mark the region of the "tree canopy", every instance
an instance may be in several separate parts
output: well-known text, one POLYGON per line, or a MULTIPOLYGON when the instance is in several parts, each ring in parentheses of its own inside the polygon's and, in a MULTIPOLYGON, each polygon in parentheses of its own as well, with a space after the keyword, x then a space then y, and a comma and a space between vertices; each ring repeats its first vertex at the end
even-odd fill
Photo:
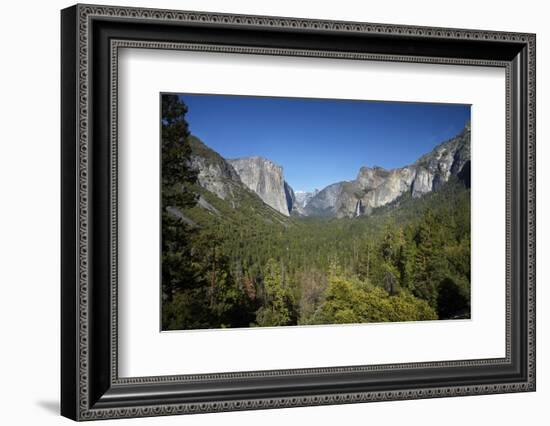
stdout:
POLYGON ((162 95, 162 327, 166 330, 181 329, 354 323, 468 318, 470 314, 470 188, 457 179, 452 179, 436 191, 417 199, 407 193, 391 205, 374 210, 371 215, 350 219, 284 217, 266 205, 249 191, 236 192, 230 204, 197 184, 197 173, 191 166, 190 136, 186 118, 187 108, 176 95, 162 95), (197 204, 199 196, 216 210, 216 215, 197 204), (183 221, 183 215, 192 221, 183 221))

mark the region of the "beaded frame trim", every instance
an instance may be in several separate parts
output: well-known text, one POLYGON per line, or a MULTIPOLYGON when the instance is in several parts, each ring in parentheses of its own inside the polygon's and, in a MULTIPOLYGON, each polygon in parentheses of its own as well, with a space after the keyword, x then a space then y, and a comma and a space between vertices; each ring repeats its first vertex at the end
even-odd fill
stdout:
MULTIPOLYGON (((78 198, 78 337, 78 419, 85 420, 125 417, 157 416, 162 415, 349 403, 527 391, 535 389, 535 48, 536 40, 533 34, 347 22, 148 9, 78 5, 78 181, 79 185, 78 198), (418 37, 518 42, 526 43, 528 52, 528 184, 527 192, 528 216, 528 373, 528 382, 475 386, 458 386, 374 392, 344 393, 299 397, 288 397, 212 402, 197 404, 171 404, 134 408, 90 409, 88 391, 88 232, 89 228, 88 215, 88 119, 89 79, 88 58, 90 20, 95 17, 114 17, 152 21, 194 22, 272 28, 296 28, 328 31, 407 35, 418 37)), ((509 126, 510 112, 510 69, 506 62, 471 60, 452 58, 422 58, 410 56, 382 55, 306 50, 260 48, 119 40, 111 40, 111 155, 114 160, 111 172, 111 196, 112 206, 111 275, 112 293, 111 308, 112 364, 111 379, 115 384, 134 383, 160 383, 234 378, 300 375, 313 373, 322 374, 420 367, 466 366, 510 363, 510 224, 510 196, 511 130, 509 126), (413 62, 506 67, 506 113, 507 117, 506 142, 506 226, 506 358, 440 362, 265 371, 200 375, 118 378, 117 369, 117 233, 117 171, 116 167, 117 149, 117 92, 118 48, 131 48, 166 49, 251 54, 301 56, 382 61, 413 62)))

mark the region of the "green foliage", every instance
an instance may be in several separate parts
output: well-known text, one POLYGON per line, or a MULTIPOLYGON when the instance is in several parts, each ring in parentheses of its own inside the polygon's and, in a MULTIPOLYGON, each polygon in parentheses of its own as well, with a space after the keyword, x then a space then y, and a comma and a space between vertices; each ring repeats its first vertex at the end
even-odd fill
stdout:
POLYGON ((298 319, 298 324, 302 325, 311 324, 315 313, 317 309, 322 302, 324 298, 328 282, 327 276, 325 272, 317 269, 302 271, 297 271, 294 276, 294 288, 297 289, 295 299, 297 302, 296 312, 298 319))
POLYGON ((243 273, 236 268, 232 271, 229 258, 220 248, 221 244, 217 234, 205 233, 197 236, 194 240, 196 258, 201 260, 195 265, 204 281, 203 286, 207 288, 206 293, 209 301, 202 308, 209 311, 210 320, 222 328, 247 326, 254 321, 255 306, 251 297, 246 291, 243 273))
POLYGON ((170 300, 164 300, 162 308, 162 326, 163 330, 200 329, 209 327, 212 322, 207 310, 203 308, 208 300, 205 287, 196 286, 196 288, 186 289, 179 289, 170 300))
POLYGON ((267 261, 265 269, 263 285, 263 296, 264 302, 262 307, 258 310, 256 319, 259 326, 274 326, 289 325, 291 320, 289 308, 292 301, 291 295, 284 283, 284 278, 282 274, 282 267, 272 258, 267 261))
POLYGON ((214 161, 220 160, 188 132, 184 119, 185 109, 177 100, 168 98, 166 108, 163 100, 163 111, 170 112, 163 119, 163 195, 162 235, 163 329, 176 329, 404 321, 470 317, 470 190, 454 178, 438 190, 419 198, 404 195, 390 205, 374 210, 372 215, 351 219, 285 217, 265 204, 252 192, 227 180, 232 192, 230 200, 224 200, 196 184, 196 174, 188 167, 191 148, 214 161), (185 225, 168 207, 174 208, 196 226, 185 225), (204 208, 204 201, 213 208, 204 208), (203 205, 196 204, 199 196, 203 205))
MULTIPOLYGON (((171 213, 169 209, 185 210, 192 207, 195 203, 195 195, 189 190, 196 180, 196 174, 189 166, 190 155, 191 151, 186 141, 189 134, 185 116, 187 109, 177 96, 171 95, 163 95, 162 100, 161 140, 162 152, 162 211, 161 215, 162 225, 162 294, 165 305, 169 305, 173 300, 176 293, 180 295, 177 302, 181 309, 188 308, 189 312, 178 312, 177 315, 169 309, 163 313, 163 327, 176 322, 175 316, 193 316, 192 309, 188 307, 189 303, 181 303, 181 293, 192 293, 196 296, 202 293, 196 270, 193 265, 193 253, 189 236, 191 231, 185 224, 171 213)), ((199 309, 202 298, 194 297, 195 302, 199 309)))
POLYGON ((313 323, 320 324, 333 324, 402 321, 432 320, 437 318, 436 312, 425 302, 414 297, 408 293, 402 292, 392 295, 380 287, 372 286, 354 277, 346 277, 339 275, 330 275, 329 280, 329 285, 326 293, 325 300, 316 313, 313 323))
POLYGON ((191 148, 188 142, 189 134, 188 125, 185 118, 187 111, 186 105, 180 100, 178 96, 165 94, 162 98, 161 143, 162 169, 162 203, 164 207, 171 206, 181 208, 188 208, 194 206, 197 199, 190 187, 196 182, 197 172, 190 165, 191 148))

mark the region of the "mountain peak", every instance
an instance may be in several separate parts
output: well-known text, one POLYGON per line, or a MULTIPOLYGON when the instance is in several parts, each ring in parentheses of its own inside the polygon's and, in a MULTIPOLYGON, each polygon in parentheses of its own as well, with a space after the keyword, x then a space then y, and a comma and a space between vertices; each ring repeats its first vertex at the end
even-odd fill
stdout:
POLYGON ((284 215, 289 216, 290 212, 289 208, 290 204, 288 198, 292 192, 291 189, 285 187, 285 183, 283 175, 283 168, 270 160, 260 156, 253 156, 227 160, 227 161, 235 170, 241 180, 248 188, 254 192, 267 204, 284 215))
POLYGON ((422 156, 411 165, 393 169, 386 169, 380 166, 364 166, 359 169, 356 180, 337 182, 322 189, 311 192, 303 191, 294 191, 284 178, 283 167, 262 156, 252 156, 226 160, 198 140, 191 140, 192 149, 196 155, 194 161, 199 171, 199 184, 224 199, 232 192, 231 182, 236 182, 254 192, 263 202, 287 217, 292 212, 302 215, 311 216, 354 217, 370 213, 372 209, 383 206, 392 202, 402 195, 408 193, 415 197, 419 197, 438 188, 449 180, 451 176, 457 176, 462 182, 468 182, 470 154, 470 128, 468 122, 463 130, 455 137, 438 145, 430 152, 422 156))
POLYGON ((265 165, 283 170, 283 167, 271 160, 262 156, 248 156, 244 157, 241 157, 233 159, 226 160, 231 163, 255 163, 259 165, 265 165))
POLYGON ((370 167, 366 166, 361 167, 355 180, 329 185, 309 200, 305 210, 308 215, 319 216, 353 217, 363 214, 369 214, 372 209, 391 203, 400 196, 408 192, 414 197, 419 197, 438 188, 449 180, 452 175, 456 176, 463 181, 468 181, 461 172, 470 161, 470 130, 468 122, 464 129, 453 138, 438 145, 430 152, 422 156, 412 165, 389 170, 379 166, 370 167))

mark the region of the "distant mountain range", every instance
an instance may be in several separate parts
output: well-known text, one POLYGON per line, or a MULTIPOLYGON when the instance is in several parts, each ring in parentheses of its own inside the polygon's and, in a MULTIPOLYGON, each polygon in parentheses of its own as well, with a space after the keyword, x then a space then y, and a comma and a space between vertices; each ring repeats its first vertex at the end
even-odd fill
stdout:
POLYGON ((414 199, 436 190, 455 176, 469 186, 470 182, 470 127, 468 123, 463 130, 454 138, 442 143, 410 165, 394 169, 385 169, 381 167, 361 167, 355 180, 336 182, 322 189, 311 192, 294 191, 284 177, 283 168, 270 160, 259 156, 231 159, 225 159, 194 136, 189 138, 192 151, 192 165, 198 172, 198 182, 200 186, 226 201, 234 208, 238 207, 238 194, 247 191, 254 193, 263 203, 285 216, 341 217, 355 217, 370 214, 374 209, 391 203, 408 192, 414 199))

